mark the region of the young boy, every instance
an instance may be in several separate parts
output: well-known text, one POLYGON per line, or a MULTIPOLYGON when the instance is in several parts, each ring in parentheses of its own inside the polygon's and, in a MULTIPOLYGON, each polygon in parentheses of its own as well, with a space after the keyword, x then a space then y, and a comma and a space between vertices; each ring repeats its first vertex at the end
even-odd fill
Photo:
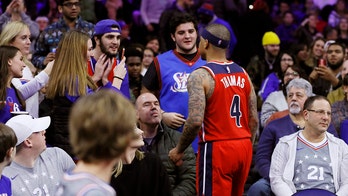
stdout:
POLYGON ((110 90, 100 90, 97 93, 85 96, 76 102, 72 109, 69 122, 70 141, 74 152, 78 158, 78 162, 76 168, 70 172, 66 173, 61 181, 57 195, 103 195, 107 196, 116 195, 115 191, 109 184, 113 169, 121 161, 120 157, 124 152, 129 143, 131 134, 136 126, 136 119, 134 107, 131 102, 125 99, 122 95, 110 90))

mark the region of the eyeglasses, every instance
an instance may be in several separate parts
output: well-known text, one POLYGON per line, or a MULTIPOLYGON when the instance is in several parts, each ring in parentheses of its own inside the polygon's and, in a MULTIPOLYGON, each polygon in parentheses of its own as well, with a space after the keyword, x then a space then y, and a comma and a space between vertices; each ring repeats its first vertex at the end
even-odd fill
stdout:
POLYGON ((299 76, 299 73, 295 71, 293 72, 286 72, 284 75, 288 77, 291 76, 295 77, 299 76))
POLYGON ((293 59, 289 58, 285 58, 280 60, 282 61, 286 62, 284 61, 293 62, 293 59))
POLYGON ((321 116, 328 115, 326 116, 331 116, 332 113, 328 111, 322 110, 315 110, 307 109, 307 111, 314 112, 317 114, 320 114, 321 116))
POLYGON ((80 2, 76 2, 72 3, 73 2, 66 2, 68 3, 64 3, 63 6, 65 6, 69 8, 73 8, 73 6, 78 7, 80 7, 80 2))

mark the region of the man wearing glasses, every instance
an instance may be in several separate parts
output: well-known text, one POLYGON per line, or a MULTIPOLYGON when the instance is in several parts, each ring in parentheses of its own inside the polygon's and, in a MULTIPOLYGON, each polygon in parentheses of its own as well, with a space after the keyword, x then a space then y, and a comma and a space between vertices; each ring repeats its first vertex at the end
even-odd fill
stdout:
MULTIPOLYGON (((271 161, 271 157, 276 145, 281 137, 292 134, 298 131, 303 129, 305 126, 305 121, 303 113, 304 104, 308 97, 312 96, 312 87, 310 83, 306 80, 301 78, 297 78, 290 81, 286 88, 286 98, 289 110, 287 115, 283 117, 272 121, 267 124, 261 134, 258 144, 256 152, 255 163, 258 171, 262 178, 257 181, 250 187, 248 192, 248 196, 252 196, 256 195, 265 196, 272 195, 269 176, 271 161)), ((330 125, 327 130, 329 133, 336 134, 334 127, 330 125)))
POLYGON ((327 132, 329 126, 331 122, 331 106, 326 97, 320 96, 314 96, 308 98, 304 104, 304 109, 303 113, 305 122, 304 128, 297 132, 281 138, 274 151, 272 157, 270 169, 270 180, 273 193, 284 196, 289 195, 311 195, 314 193, 317 195, 347 195, 348 189, 348 146, 344 141, 327 132))
POLYGON ((61 14, 61 16, 58 21, 48 26, 40 35, 35 46, 35 52, 32 58, 32 63, 39 69, 43 69, 50 61, 54 60, 55 56, 55 51, 61 38, 63 34, 71 29, 77 29, 83 32, 87 33, 92 36, 94 29, 94 25, 82 19, 79 15, 81 11, 80 4, 80 0, 57 0, 58 10, 61 14))

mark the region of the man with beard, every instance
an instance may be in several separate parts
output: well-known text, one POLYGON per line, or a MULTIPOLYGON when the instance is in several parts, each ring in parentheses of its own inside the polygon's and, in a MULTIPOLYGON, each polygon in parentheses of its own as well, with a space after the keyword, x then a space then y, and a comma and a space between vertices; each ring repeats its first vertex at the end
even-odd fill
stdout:
MULTIPOLYGON (((112 70, 116 68, 118 63, 119 63, 117 57, 122 61, 126 60, 125 59, 124 54, 118 54, 118 50, 120 45, 121 29, 119 23, 114 20, 110 19, 106 19, 98 22, 95 26, 95 30, 93 36, 94 48, 93 52, 93 56, 90 56, 90 59, 88 63, 88 71, 89 75, 93 76, 94 74, 98 74, 97 71, 98 63, 106 63, 108 60, 108 66, 112 66, 112 70)), ((115 79, 123 80, 121 85, 120 90, 125 97, 130 98, 129 86, 129 82, 128 71, 124 77, 124 78, 114 75, 114 71, 110 71, 108 78, 111 83, 115 79)), ((98 86, 100 82, 97 82, 98 86)))
MULTIPOLYGON (((302 129, 305 124, 305 120, 303 116, 303 105, 308 97, 312 96, 312 87, 310 83, 306 80, 301 78, 297 78, 290 81, 286 88, 287 96, 287 101, 289 109, 289 113, 287 116, 271 121, 264 129, 261 135, 259 140, 255 158, 256 164, 258 171, 262 178, 252 185, 249 190, 247 194, 251 196, 256 195, 268 196, 272 194, 270 185, 269 174, 272 154, 275 147, 281 137, 294 133, 302 129)), ((332 125, 329 125, 328 132, 338 135, 332 125)))
POLYGON ((310 81, 313 87, 313 92, 317 95, 327 96, 329 92, 336 89, 341 86, 342 82, 342 78, 341 78, 340 74, 345 57, 345 47, 342 43, 336 42, 330 42, 326 50, 326 57, 325 61, 327 62, 327 67, 324 62, 320 64, 314 68, 309 77, 309 81, 310 81))
POLYGON ((64 34, 66 32, 72 29, 77 29, 86 33, 92 36, 94 25, 82 19, 79 15, 81 11, 80 4, 80 0, 57 0, 58 7, 58 11, 62 14, 58 21, 48 26, 40 35, 37 40, 35 47, 35 52, 32 58, 32 63, 39 69, 44 69, 50 61, 54 60, 55 56, 55 51, 61 38, 64 34))
MULTIPOLYGON (((190 15, 186 13, 181 13, 172 18, 170 22, 170 30, 172 39, 176 45, 176 49, 164 53, 157 56, 151 64, 142 81, 142 92, 151 92, 157 96, 160 101, 164 123, 174 129, 178 129, 181 131, 188 115, 188 103, 187 80, 192 71, 205 64, 205 61, 201 59, 199 52, 196 45, 198 34, 197 32, 198 28, 196 20, 190 15)), ((197 151, 197 140, 193 143, 193 147, 196 153, 197 151)))
MULTIPOLYGON (((257 55, 251 58, 250 62, 249 63, 246 68, 246 70, 249 75, 252 82, 254 86, 255 92, 259 92, 262 82, 270 73, 274 71, 275 62, 279 54, 280 48, 280 40, 277 34, 271 31, 265 33, 262 39, 262 43, 264 50, 264 54, 262 55, 257 55)), ((259 100, 258 101, 258 110, 262 109, 261 108, 261 99, 258 95, 259 100)))

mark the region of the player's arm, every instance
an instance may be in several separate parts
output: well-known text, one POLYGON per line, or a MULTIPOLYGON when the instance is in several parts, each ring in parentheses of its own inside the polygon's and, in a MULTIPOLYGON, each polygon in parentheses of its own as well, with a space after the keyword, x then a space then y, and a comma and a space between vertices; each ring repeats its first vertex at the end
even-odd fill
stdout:
POLYGON ((259 123, 257 109, 257 99, 254 88, 250 79, 248 75, 248 78, 250 82, 251 85, 250 86, 251 88, 250 93, 248 97, 248 111, 249 109, 248 123, 252 137, 252 143, 254 143, 256 135, 258 131, 259 123))
POLYGON ((204 117, 204 113, 206 105, 206 94, 205 87, 207 83, 207 77, 211 77, 207 71, 203 69, 198 69, 193 72, 189 75, 187 87, 189 96, 189 112, 188 117, 185 124, 182 136, 178 144, 178 152, 183 153, 186 148, 190 145, 197 135, 202 125, 204 117))

